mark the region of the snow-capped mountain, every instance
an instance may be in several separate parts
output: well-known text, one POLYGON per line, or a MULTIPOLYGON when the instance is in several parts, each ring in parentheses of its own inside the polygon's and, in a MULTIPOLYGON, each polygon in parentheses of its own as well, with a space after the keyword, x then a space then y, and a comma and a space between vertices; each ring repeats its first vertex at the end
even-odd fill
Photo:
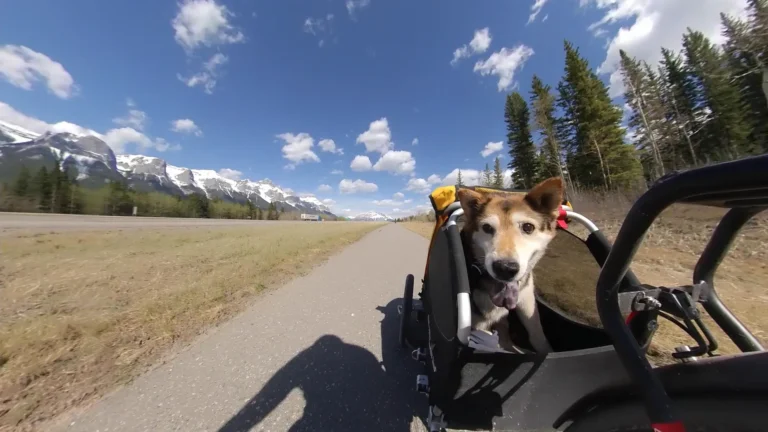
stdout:
MULTIPOLYGON (((65 169, 77 171, 79 181, 86 185, 102 183, 106 180, 122 180, 122 176, 118 173, 115 154, 108 145, 98 138, 91 136, 81 136, 68 133, 48 134, 39 135, 32 140, 24 142, 0 143, 0 170, 4 177, 14 177, 23 164, 29 168, 45 164, 50 167, 56 160, 61 160, 65 169)), ((13 129, 15 133, 24 130, 19 128, 10 128, 4 123, 4 135, 9 135, 6 130, 13 129)))
POLYGON ((14 143, 27 142, 37 138, 41 135, 18 126, 6 122, 0 121, 0 143, 14 143))
POLYGON ((161 158, 139 155, 115 155, 109 146, 97 136, 66 133, 48 133, 41 135, 5 122, 0 122, 0 176, 4 180, 15 178, 22 164, 33 170, 42 165, 50 166, 60 159, 67 169, 74 168, 78 174, 78 179, 82 184, 98 186, 108 180, 124 181, 133 188, 140 191, 153 191, 176 195, 203 194, 210 198, 242 203, 250 201, 257 207, 265 209, 272 203, 280 210, 333 215, 330 209, 313 196, 304 197, 296 196, 291 190, 282 188, 268 179, 257 181, 245 179, 236 180, 222 176, 217 171, 204 169, 192 169, 170 165, 161 158))
POLYGON ((394 218, 391 217, 384 214, 373 211, 362 213, 350 218, 356 221, 394 221, 394 218))

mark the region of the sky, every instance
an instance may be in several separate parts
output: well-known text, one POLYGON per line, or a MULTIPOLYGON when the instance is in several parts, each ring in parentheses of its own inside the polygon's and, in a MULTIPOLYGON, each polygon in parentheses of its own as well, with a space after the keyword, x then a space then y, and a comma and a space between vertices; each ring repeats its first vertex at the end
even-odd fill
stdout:
POLYGON ((619 49, 651 63, 659 61, 661 46, 680 50, 682 35, 688 26, 720 41, 719 12, 741 16, 747 0, 495 0, 464 2, 397 0, 205 0, 105 2, 25 0, 0 3, 0 119, 40 132, 48 130, 94 133, 101 137, 119 154, 140 154, 159 157, 173 165, 197 169, 212 169, 230 178, 269 179, 300 194, 313 194, 344 216, 372 210, 399 217, 429 209, 427 193, 440 184, 454 184, 459 168, 465 181, 478 177, 478 171, 501 155, 504 166, 509 162, 505 140, 504 101, 508 92, 519 91, 527 98, 534 73, 555 89, 564 69, 563 40, 572 41, 609 86, 617 104, 623 104, 621 77, 616 71, 619 49))

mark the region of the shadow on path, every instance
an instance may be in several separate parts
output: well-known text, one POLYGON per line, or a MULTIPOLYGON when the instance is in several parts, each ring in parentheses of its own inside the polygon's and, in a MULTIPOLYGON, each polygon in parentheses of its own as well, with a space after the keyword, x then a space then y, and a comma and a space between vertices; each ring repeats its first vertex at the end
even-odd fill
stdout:
POLYGON ((386 307, 376 308, 385 315, 381 322, 381 337, 383 362, 379 361, 374 354, 362 347, 346 343, 334 335, 323 335, 311 346, 297 355, 281 368, 245 406, 220 428, 219 432, 247 431, 258 425, 296 388, 302 390, 306 403, 303 416, 287 430, 294 431, 411 431, 411 424, 422 421, 414 419, 426 414, 427 398, 415 392, 415 379, 420 367, 398 344, 399 318, 396 307, 400 299, 391 301, 386 307))

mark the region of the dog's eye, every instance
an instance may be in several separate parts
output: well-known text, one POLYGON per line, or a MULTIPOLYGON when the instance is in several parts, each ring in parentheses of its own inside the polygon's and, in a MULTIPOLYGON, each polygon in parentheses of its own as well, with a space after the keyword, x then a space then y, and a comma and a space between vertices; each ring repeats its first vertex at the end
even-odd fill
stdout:
POLYGON ((485 222, 482 226, 482 230, 486 233, 492 235, 494 234, 495 230, 490 224, 486 223, 485 222))
POLYGON ((527 223, 523 223, 521 227, 523 232, 527 234, 531 234, 535 230, 535 226, 533 224, 529 223, 525 222, 527 223))

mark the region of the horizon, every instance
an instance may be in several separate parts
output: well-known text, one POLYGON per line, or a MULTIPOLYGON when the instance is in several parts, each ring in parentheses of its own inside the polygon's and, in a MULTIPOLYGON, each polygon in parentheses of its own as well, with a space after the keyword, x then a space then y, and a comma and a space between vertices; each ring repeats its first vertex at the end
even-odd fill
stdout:
POLYGON ((554 89, 563 73, 563 40, 571 41, 610 87, 614 103, 622 107, 621 84, 616 71, 619 48, 648 63, 657 62, 661 46, 679 51, 685 27, 700 30, 717 42, 721 39, 719 12, 742 16, 746 0, 704 0, 691 9, 684 0, 553 1, 529 0, 512 4, 492 3, 460 5, 373 0, 302 2, 256 5, 239 0, 190 0, 169 3, 93 4, 81 0, 41 5, 33 1, 6 4, 0 27, 0 120, 35 131, 54 130, 93 134, 105 140, 116 154, 136 154, 163 159, 169 165, 198 170, 211 170, 228 179, 271 180, 282 188, 332 201, 331 210, 342 217, 373 211, 397 218, 431 210, 427 196, 436 185, 453 183, 458 169, 469 182, 498 155, 509 162, 503 113, 505 95, 518 90, 527 98, 534 73, 554 89), (78 23, 76 31, 60 32, 61 22, 78 23))

